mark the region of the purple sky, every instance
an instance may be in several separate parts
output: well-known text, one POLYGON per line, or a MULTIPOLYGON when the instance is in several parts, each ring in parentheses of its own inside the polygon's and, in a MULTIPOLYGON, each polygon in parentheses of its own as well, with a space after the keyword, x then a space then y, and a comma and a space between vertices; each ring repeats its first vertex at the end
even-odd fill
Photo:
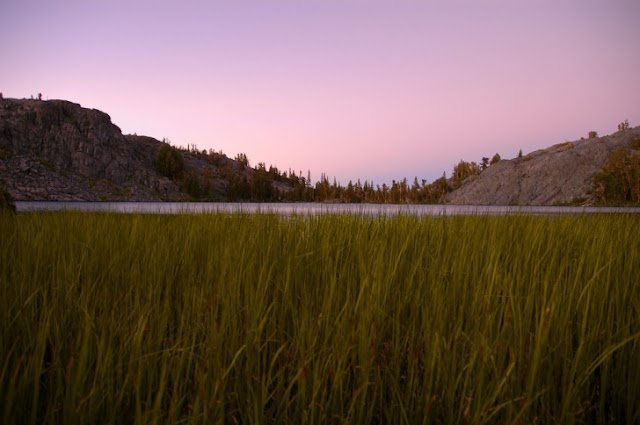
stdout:
POLYGON ((94 0, 69 1, 0 0, 0 91, 7 97, 28 97, 41 92, 45 99, 62 98, 107 112, 122 131, 169 139, 176 145, 196 144, 199 148, 221 150, 231 157, 245 152, 253 166, 259 161, 306 174, 309 169, 315 182, 322 172, 344 185, 358 178, 380 184, 405 177, 432 180, 450 171, 460 159, 477 161, 498 152, 504 158, 585 136, 591 130, 610 135, 625 118, 634 126, 640 125, 640 1, 636 0, 383 0, 270 0, 172 1, 94 0))

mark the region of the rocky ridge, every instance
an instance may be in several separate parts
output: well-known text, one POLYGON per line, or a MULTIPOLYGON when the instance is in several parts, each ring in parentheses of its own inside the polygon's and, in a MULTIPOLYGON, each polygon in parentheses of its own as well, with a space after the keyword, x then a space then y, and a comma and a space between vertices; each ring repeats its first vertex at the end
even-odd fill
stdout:
MULTIPOLYGON (((278 200, 282 195, 300 192, 291 190, 294 186, 306 194, 310 189, 312 199, 317 195, 309 187, 307 182, 296 177, 287 179, 277 171, 249 167, 246 159, 232 160, 220 153, 170 148, 178 155, 183 171, 179 177, 160 172, 157 160, 169 145, 150 137, 123 134, 106 113, 63 100, 0 99, 0 188, 15 200, 101 201, 220 200, 278 200)), ((481 172, 465 179, 457 189, 436 200, 457 204, 496 205, 515 205, 589 204, 594 202, 594 179, 616 151, 622 148, 630 150, 635 155, 640 155, 640 127, 618 131, 611 135, 561 143, 521 157, 494 163, 481 172)), ((446 193, 459 184, 443 178, 446 193)), ((294 200, 305 199, 285 196, 294 200)))
POLYGON ((640 137, 640 126, 601 137, 595 137, 557 144, 545 149, 537 150, 521 157, 508 160, 503 160, 490 166, 479 174, 467 178, 459 188, 445 196, 445 201, 454 204, 495 205, 538 205, 579 204, 588 205, 593 203, 593 187, 595 175, 601 171, 613 152, 623 148, 632 149, 633 140, 640 137))
MULTIPOLYGON (((63 100, 33 100, 1 99, 0 104, 0 184, 15 200, 98 201, 138 201, 187 200, 189 196, 179 184, 158 172, 153 162, 164 143, 151 137, 124 135, 106 113, 63 100)), ((189 168, 201 172, 206 168, 216 169, 205 162, 181 152, 189 168)), ((223 196, 225 182, 214 174, 211 193, 223 196)))

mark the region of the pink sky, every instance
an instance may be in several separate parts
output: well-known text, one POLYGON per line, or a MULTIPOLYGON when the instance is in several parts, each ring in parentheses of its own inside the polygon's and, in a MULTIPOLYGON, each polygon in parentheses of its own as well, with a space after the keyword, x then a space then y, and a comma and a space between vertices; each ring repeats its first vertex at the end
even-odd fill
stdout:
POLYGON ((633 127, 640 123, 640 0, 476 0, 470 1, 402 0, 344 0, 100 1, 2 0, 0 7, 0 91, 7 97, 28 97, 41 92, 46 99, 62 98, 107 112, 122 131, 169 139, 176 145, 196 144, 199 148, 221 150, 231 157, 245 152, 252 164, 263 162, 319 178, 322 171, 344 185, 359 178, 381 184, 404 178, 434 180, 462 159, 477 162, 498 152, 504 158, 585 136, 592 129, 603 135, 615 132, 619 122, 627 118, 633 127))

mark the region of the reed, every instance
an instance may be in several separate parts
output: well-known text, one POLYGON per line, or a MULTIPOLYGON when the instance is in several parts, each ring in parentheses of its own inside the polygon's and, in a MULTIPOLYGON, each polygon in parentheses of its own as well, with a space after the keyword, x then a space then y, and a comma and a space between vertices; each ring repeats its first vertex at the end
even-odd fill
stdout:
POLYGON ((385 423, 415 424, 640 423, 640 259, 640 216, 630 215, 424 217, 301 216, 283 217, 271 214, 141 215, 58 212, 0 215, 0 422, 5 423, 240 423, 244 424, 385 423))

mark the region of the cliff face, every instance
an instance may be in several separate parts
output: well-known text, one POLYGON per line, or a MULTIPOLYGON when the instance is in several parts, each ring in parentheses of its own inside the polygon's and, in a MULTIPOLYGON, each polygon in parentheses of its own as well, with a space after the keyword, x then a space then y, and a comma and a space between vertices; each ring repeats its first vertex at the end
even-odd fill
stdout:
POLYGON ((78 105, 64 101, 19 101, 17 102, 3 102, 0 111, 2 122, 0 132, 3 137, 2 146, 10 148, 17 155, 42 158, 50 162, 54 167, 76 173, 88 178, 99 178, 103 176, 116 182, 123 182, 132 177, 134 173, 131 147, 126 142, 118 127, 112 124, 109 116, 99 111, 82 108, 78 105))
POLYGON ((4 99, 0 101, 0 183, 16 200, 110 200, 147 201, 158 200, 162 197, 177 200, 186 198, 176 183, 158 173, 152 163, 162 145, 160 141, 146 137, 124 136, 107 114, 97 110, 83 108, 77 104, 60 100, 47 101, 4 99))
MULTIPOLYGON (((97 110, 83 108, 77 104, 60 100, 43 101, 32 100, 0 99, 0 187, 16 200, 158 201, 163 200, 212 199, 218 200, 241 199, 271 200, 291 190, 293 183, 279 177, 278 172, 251 169, 248 164, 232 160, 221 154, 181 150, 178 154, 183 171, 180 177, 160 173, 154 164, 165 144, 151 137, 123 135, 107 114, 97 110)), ((499 205, 547 205, 578 202, 588 205, 593 200, 594 176, 601 171, 613 153, 623 147, 640 156, 640 126, 607 136, 563 143, 510 160, 503 160, 490 166, 478 175, 467 178, 459 188, 445 196, 444 201, 456 204, 499 205)))
POLYGON ((495 205, 550 205, 576 202, 589 204, 593 198, 593 185, 595 175, 602 170, 612 153, 621 148, 631 149, 633 139, 640 136, 640 126, 606 136, 558 144, 549 148, 535 151, 522 157, 509 160, 503 160, 490 166, 479 175, 475 175, 465 180, 461 187, 446 196, 445 201, 455 204, 495 205))

